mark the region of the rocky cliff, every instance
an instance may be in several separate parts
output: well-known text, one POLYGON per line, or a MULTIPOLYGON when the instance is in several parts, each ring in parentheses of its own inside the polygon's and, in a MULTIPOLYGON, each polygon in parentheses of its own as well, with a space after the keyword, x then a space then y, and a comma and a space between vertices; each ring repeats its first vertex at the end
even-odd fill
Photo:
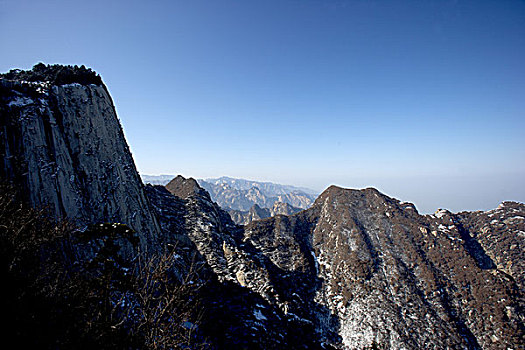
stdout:
POLYGON ((413 205, 390 198, 373 189, 360 190, 346 190, 332 186, 318 198, 312 208, 288 218, 280 217, 254 222, 246 228, 245 238, 285 271, 291 274, 297 271, 309 271, 311 278, 305 280, 314 291, 289 300, 289 309, 297 308, 303 310, 308 300, 329 310, 336 323, 324 322, 325 314, 318 315, 313 311, 307 318, 317 323, 321 335, 330 330, 336 330, 340 337, 339 346, 351 349, 359 349, 376 345, 387 349, 455 348, 512 349, 523 348, 523 280, 522 255, 525 244, 525 205, 516 203, 504 203, 496 210, 486 213, 465 213, 455 214, 442 210, 433 215, 419 215, 413 205))
POLYGON ((98 222, 119 222, 126 223, 141 234, 142 243, 145 248, 160 231, 156 219, 152 214, 132 157, 126 142, 110 96, 106 88, 95 74, 85 69, 57 66, 38 65, 31 71, 13 71, 1 77, 0 122, 0 175, 18 185, 34 206, 45 207, 58 218, 66 217, 80 225, 98 222))
POLYGON ((168 243, 177 247, 177 253, 181 256, 194 255, 193 259, 207 272, 212 283, 208 282, 206 286, 206 297, 201 301, 204 306, 206 318, 202 320, 201 328, 212 329, 206 332, 213 341, 212 347, 223 348, 272 349, 290 348, 295 349, 331 349, 330 344, 322 344, 320 339, 314 331, 313 323, 309 321, 305 323, 294 314, 287 312, 286 306, 278 297, 285 291, 289 294, 295 290, 286 280, 288 276, 281 274, 279 268, 250 243, 244 241, 243 228, 234 224, 229 215, 210 199, 210 195, 195 183, 194 179, 187 179, 177 176, 167 187, 147 185, 147 193, 159 216, 162 229, 167 233, 168 243))
MULTIPOLYGON (((400 202, 373 189, 347 190, 333 186, 326 190, 310 208, 291 216, 278 216, 254 222, 245 227, 236 227, 213 202, 196 187, 194 181, 178 178, 176 188, 186 188, 174 193, 185 196, 186 206, 194 208, 186 215, 187 231, 198 249, 220 280, 239 285, 262 297, 267 304, 260 312, 275 314, 304 333, 311 329, 317 340, 325 346, 349 349, 381 348, 388 349, 454 348, 483 349, 523 349, 523 248, 525 244, 525 205, 508 201, 489 212, 467 212, 454 214, 442 209, 431 215, 420 215, 412 204, 400 202)), ((260 321, 262 329, 270 329, 271 323, 260 321)))

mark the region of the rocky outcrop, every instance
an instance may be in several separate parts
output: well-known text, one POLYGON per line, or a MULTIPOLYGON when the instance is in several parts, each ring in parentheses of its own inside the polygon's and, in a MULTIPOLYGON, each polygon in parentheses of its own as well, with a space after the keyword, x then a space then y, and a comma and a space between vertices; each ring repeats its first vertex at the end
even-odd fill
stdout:
POLYGON ((302 210, 301 208, 294 207, 291 205, 287 203, 281 202, 275 202, 272 208, 271 209, 271 216, 282 215, 292 215, 302 210))
POLYGON ((209 194, 202 188, 198 185, 197 181, 192 178, 186 179, 179 175, 173 179, 166 185, 166 189, 172 194, 177 197, 184 199, 193 196, 199 196, 210 200, 209 194))
POLYGON ((289 307, 304 309, 303 304, 308 297, 318 305, 325 306, 338 322, 325 323, 326 314, 317 315, 313 311, 307 318, 316 323, 321 336, 330 330, 336 330, 341 340, 338 346, 350 349, 360 349, 373 346, 391 349, 450 348, 497 349, 520 348, 524 334, 523 315, 523 274, 517 254, 523 251, 525 206, 517 203, 505 203, 498 212, 453 214, 442 210, 433 215, 420 216, 413 205, 390 198, 373 189, 349 190, 331 187, 318 198, 312 208, 288 218, 279 217, 254 222, 246 227, 245 238, 288 273, 298 271, 317 271, 305 283, 315 290, 314 294, 299 294, 300 298, 289 300, 289 307), (488 223, 484 216, 497 217, 488 223))
MULTIPOLYGON (((156 219, 151 211, 132 157, 126 142, 112 101, 104 85, 72 83, 58 86, 51 81, 31 81, 16 79, 22 76, 28 79, 39 76, 35 74, 20 72, 4 76, 0 82, 2 94, 0 101, 0 163, 0 175, 21 187, 31 203, 38 207, 44 207, 58 218, 65 217, 79 225, 84 225, 97 222, 119 222, 127 224, 140 233, 143 248, 147 247, 160 232, 156 219)), ((48 72, 59 74, 60 66, 51 66, 48 72)))

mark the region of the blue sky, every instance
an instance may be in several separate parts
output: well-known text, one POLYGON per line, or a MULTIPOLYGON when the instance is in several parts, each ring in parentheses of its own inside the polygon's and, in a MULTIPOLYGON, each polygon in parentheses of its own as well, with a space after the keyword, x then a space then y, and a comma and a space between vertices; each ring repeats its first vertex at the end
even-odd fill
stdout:
POLYGON ((0 0, 0 72, 15 68, 30 68, 37 62, 87 65, 101 74, 111 93, 140 173, 149 174, 179 174, 196 177, 214 177, 224 175, 306 186, 320 191, 331 184, 354 188, 372 186, 400 199, 414 202, 420 211, 431 212, 441 206, 455 211, 493 208, 503 200, 525 200, 525 1, 481 1, 373 1, 333 0, 227 1, 51 1, 0 0))

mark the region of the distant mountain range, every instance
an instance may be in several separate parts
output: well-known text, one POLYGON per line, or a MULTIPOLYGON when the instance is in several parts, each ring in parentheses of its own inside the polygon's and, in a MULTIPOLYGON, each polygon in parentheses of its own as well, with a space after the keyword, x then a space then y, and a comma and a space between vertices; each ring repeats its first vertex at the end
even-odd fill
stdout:
POLYGON ((276 215, 292 215, 302 210, 303 209, 294 207, 287 203, 279 202, 275 202, 271 208, 261 208, 259 205, 255 204, 247 211, 231 210, 227 210, 234 222, 240 225, 246 225, 252 222, 252 221, 259 220, 275 216, 276 215))
POLYGON ((264 182, 223 176, 218 178, 197 179, 198 183, 205 182, 215 185, 226 185, 239 190, 248 190, 252 188, 257 187, 267 195, 270 196, 276 196, 296 192, 300 192, 312 195, 317 197, 320 193, 309 188, 278 184, 270 182, 264 182))
POLYGON ((164 174, 162 175, 141 175, 142 180, 145 184, 160 185, 164 186, 170 182, 170 181, 176 177, 176 175, 170 175, 164 174))
MULTIPOLYGON (((295 208, 296 210, 290 209, 285 212, 289 214, 298 210, 310 207, 317 196, 317 192, 307 188, 279 184, 268 182, 264 182, 226 177, 219 178, 197 179, 197 183, 210 193, 212 200, 221 206, 224 210, 247 212, 255 205, 261 208, 266 208, 270 209, 274 207, 274 203, 283 203, 295 208)), ((165 185, 175 177, 174 175, 142 175, 143 182, 155 185, 165 185)))

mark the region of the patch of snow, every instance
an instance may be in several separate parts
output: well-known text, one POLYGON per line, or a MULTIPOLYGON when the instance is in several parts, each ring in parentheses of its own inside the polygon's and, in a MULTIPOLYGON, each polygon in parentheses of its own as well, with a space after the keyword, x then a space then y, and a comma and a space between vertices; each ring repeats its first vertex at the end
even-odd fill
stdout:
POLYGON ((437 218, 441 218, 447 214, 447 211, 443 209, 438 209, 435 214, 435 215, 437 218))
POLYGON ((319 273, 319 264, 316 256, 313 250, 312 249, 311 254, 314 260, 315 268, 318 275, 319 273))
POLYGON ((262 314, 260 310, 255 310, 253 313, 254 316, 257 320, 262 321, 267 320, 267 318, 262 314))
POLYGON ((448 231, 448 228, 445 226, 441 224, 438 226, 438 228, 439 230, 444 231, 448 231))
POLYGON ((34 103, 34 102, 31 98, 23 97, 16 97, 14 100, 9 102, 8 105, 10 107, 15 106, 19 107, 29 105, 34 103))
POLYGON ((71 84, 66 84, 60 85, 63 87, 78 87, 82 86, 81 84, 77 83, 69 83, 71 84))

